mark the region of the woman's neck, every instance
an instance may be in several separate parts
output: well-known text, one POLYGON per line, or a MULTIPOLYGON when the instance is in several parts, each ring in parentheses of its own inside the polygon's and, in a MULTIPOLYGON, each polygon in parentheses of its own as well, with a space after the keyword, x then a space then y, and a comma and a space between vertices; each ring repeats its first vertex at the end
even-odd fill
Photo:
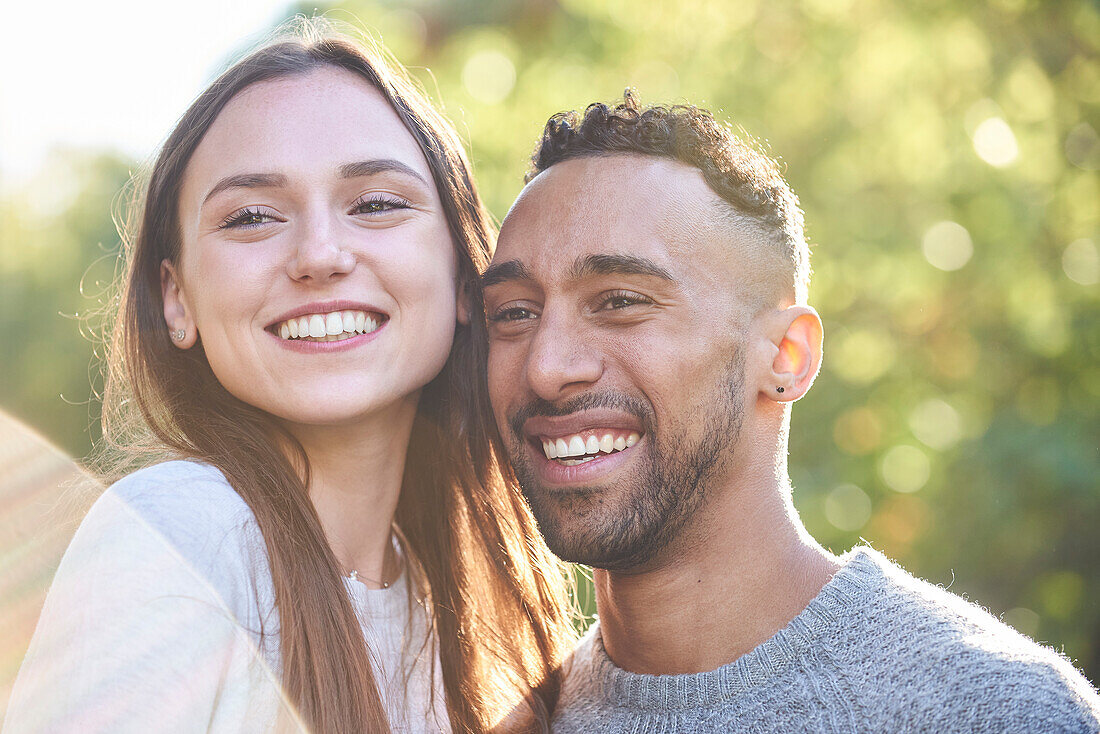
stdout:
POLYGON ((378 587, 393 581, 397 566, 391 540, 391 529, 401 487, 406 456, 419 396, 413 395, 385 409, 371 414, 354 423, 336 426, 294 425, 288 427, 304 448, 310 466, 309 493, 328 540, 345 574, 355 570, 359 579, 369 586, 378 587))

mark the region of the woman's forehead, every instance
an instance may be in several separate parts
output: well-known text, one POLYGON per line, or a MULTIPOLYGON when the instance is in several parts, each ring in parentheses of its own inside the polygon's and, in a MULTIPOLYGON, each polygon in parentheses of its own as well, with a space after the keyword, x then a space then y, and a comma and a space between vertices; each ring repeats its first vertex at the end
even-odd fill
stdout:
POLYGON ((231 174, 259 172, 315 176, 331 173, 350 162, 383 159, 398 160, 430 180, 431 175, 422 151, 386 98, 366 80, 349 71, 333 67, 323 67, 317 70, 259 82, 248 87, 232 98, 211 125, 189 162, 184 181, 184 198, 209 179, 231 174))

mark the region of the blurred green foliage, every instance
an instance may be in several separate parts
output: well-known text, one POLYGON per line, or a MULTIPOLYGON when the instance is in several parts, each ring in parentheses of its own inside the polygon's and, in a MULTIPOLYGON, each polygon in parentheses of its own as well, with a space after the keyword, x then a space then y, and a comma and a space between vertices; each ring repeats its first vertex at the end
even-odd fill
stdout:
MULTIPOLYGON (((796 504, 813 534, 837 552, 865 539, 914 572, 979 602, 1023 631, 1063 649, 1095 682, 1100 680, 1100 331, 1098 321, 1100 218, 1100 11, 1090 2, 817 0, 783 1, 469 0, 403 2, 352 0, 323 8, 334 18, 364 26, 411 69, 467 137, 483 196, 500 219, 520 189, 527 158, 549 114, 620 96, 626 86, 636 87, 643 102, 689 102, 708 107, 779 156, 805 210, 815 269, 811 298, 826 323, 826 359, 816 387, 794 410, 790 459, 796 504)), ((89 449, 89 341, 78 334, 77 322, 60 317, 92 306, 76 289, 110 277, 114 263, 91 265, 118 241, 110 220, 111 202, 129 175, 126 161, 70 152, 53 159, 34 186, 0 199, 4 243, 0 269, 3 405, 79 457, 89 449)))

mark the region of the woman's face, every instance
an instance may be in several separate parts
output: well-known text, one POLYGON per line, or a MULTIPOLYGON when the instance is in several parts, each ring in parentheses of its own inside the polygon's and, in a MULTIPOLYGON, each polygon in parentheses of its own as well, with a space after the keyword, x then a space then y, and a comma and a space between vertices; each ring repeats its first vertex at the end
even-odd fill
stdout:
POLYGON ((179 263, 163 265, 165 316, 170 330, 185 329, 188 335, 177 345, 190 349, 198 333, 215 376, 235 397, 294 424, 344 425, 395 404, 414 402, 419 390, 440 372, 451 349, 456 319, 456 256, 429 167, 417 144, 380 93, 358 76, 340 69, 328 68, 252 85, 232 99, 211 126, 186 168, 178 207, 182 248, 179 263))

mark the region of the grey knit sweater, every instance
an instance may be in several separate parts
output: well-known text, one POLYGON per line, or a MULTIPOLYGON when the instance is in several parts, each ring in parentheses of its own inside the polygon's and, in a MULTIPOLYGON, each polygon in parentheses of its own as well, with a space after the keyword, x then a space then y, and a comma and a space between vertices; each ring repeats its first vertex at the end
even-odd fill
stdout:
POLYGON ((678 732, 1100 732, 1100 696, 1068 660, 1011 629, 980 608, 936 586, 914 578, 870 548, 857 548, 845 557, 843 567, 799 616, 772 638, 739 659, 710 673, 668 676, 631 674, 615 666, 606 655, 597 623, 584 638, 569 663, 553 726, 555 733, 658 734, 678 732))

